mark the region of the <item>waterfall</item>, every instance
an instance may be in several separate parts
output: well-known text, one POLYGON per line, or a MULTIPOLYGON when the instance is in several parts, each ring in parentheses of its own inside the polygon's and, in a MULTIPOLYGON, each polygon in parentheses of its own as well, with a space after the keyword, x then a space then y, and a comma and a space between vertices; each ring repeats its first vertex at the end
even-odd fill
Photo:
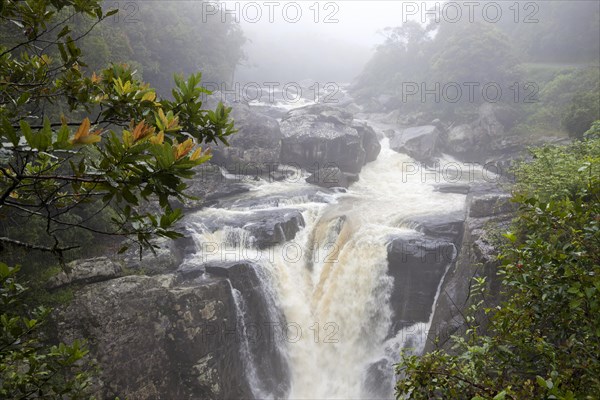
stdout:
POLYGON ((266 399, 265 393, 261 389, 261 384, 257 375, 256 366, 256 359, 250 348, 249 335, 246 325, 246 315, 247 313, 245 300, 239 290, 231 287, 232 292, 236 308, 238 332, 238 339, 240 342, 241 357, 244 363, 244 367, 249 384, 253 394, 256 399, 266 399))
POLYGON ((316 245, 310 256, 296 262, 291 262, 281 255, 273 262, 265 265, 276 278, 284 312, 288 323, 295 325, 300 333, 293 342, 287 343, 292 369, 292 385, 290 398, 334 398, 347 399, 361 397, 361 379, 374 351, 385 338, 390 326, 391 311, 387 303, 393 282, 386 274, 387 264, 384 233, 368 227, 352 233, 349 228, 342 228, 333 242, 310 242, 312 237, 334 238, 339 227, 339 219, 314 218, 298 242, 304 249, 316 245))
MULTIPOLYGON (((395 282, 388 274, 387 248, 391 238, 408 234, 419 234, 406 221, 408 217, 456 212, 464 207, 465 195, 441 193, 434 190, 434 182, 423 182, 422 175, 406 173, 414 163, 409 157, 392 151, 385 138, 379 158, 364 167, 359 180, 345 193, 305 195, 304 191, 318 190, 301 180, 293 182, 256 182, 250 193, 241 195, 253 199, 251 208, 242 201, 231 202, 226 208, 210 208, 200 211, 190 219, 188 228, 193 232, 199 250, 208 243, 218 243, 227 248, 227 252, 204 254, 199 262, 214 260, 248 260, 257 266, 262 288, 272 300, 271 316, 282 311, 286 322, 279 345, 289 365, 291 377, 289 399, 350 399, 375 397, 365 385, 368 368, 381 359, 396 363, 399 350, 406 346, 422 348, 429 324, 425 322, 391 333, 393 312, 389 300, 395 282), (256 249, 251 234, 242 227, 227 226, 225 222, 254 212, 260 207, 260 196, 278 200, 264 202, 263 210, 291 207, 301 211, 306 225, 298 232, 294 240, 263 250, 256 249), (226 221, 217 229, 208 229, 200 220, 226 221), (285 201, 287 193, 294 193, 289 200, 285 201)), ((250 365, 245 369, 257 398, 273 397, 263 391, 255 368, 250 365)), ((251 352, 247 344, 241 343, 245 359, 252 365, 260 355, 251 352)), ((246 306, 240 293, 233 289, 238 309, 243 316, 246 306)), ((393 379, 391 374, 387 382, 381 382, 392 398, 393 379)))

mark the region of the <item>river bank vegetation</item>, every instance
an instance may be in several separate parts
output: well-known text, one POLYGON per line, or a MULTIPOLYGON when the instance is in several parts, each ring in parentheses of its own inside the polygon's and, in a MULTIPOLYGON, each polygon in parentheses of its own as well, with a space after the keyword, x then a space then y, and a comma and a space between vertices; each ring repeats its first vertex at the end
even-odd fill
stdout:
POLYGON ((471 293, 473 304, 465 311, 468 327, 465 336, 453 336, 451 350, 437 350, 422 356, 406 354, 397 368, 400 378, 397 384, 397 398, 425 399, 436 398, 471 399, 596 399, 600 394, 600 295, 600 120, 586 132, 586 138, 567 146, 546 146, 532 150, 533 160, 519 164, 515 169, 516 175, 513 197, 519 208, 511 230, 503 234, 507 241, 499 256, 503 263, 498 272, 502 280, 502 303, 493 305, 486 301, 486 283, 484 278, 474 278, 471 293))
POLYGON ((0 174, 0 240, 3 261, 0 266, 0 397, 7 399, 44 398, 85 398, 90 369, 80 360, 88 353, 82 343, 48 345, 40 328, 50 313, 22 282, 48 275, 42 269, 59 264, 64 267, 69 260, 102 252, 109 245, 120 244, 122 252, 132 245, 153 250, 152 239, 159 236, 173 238, 181 236, 172 227, 182 217, 181 210, 171 207, 170 200, 183 199, 186 179, 194 175, 192 169, 212 156, 200 146, 209 142, 226 142, 226 137, 234 132, 228 109, 221 104, 214 110, 203 110, 201 96, 208 93, 202 86, 198 67, 205 67, 212 79, 225 79, 239 60, 241 42, 232 26, 219 21, 208 30, 170 34, 184 39, 168 49, 173 52, 167 59, 178 64, 159 67, 156 60, 164 55, 153 20, 171 15, 169 28, 207 27, 180 23, 179 18, 192 18, 190 14, 180 13, 172 3, 153 3, 153 7, 142 10, 144 20, 133 21, 137 13, 118 13, 116 9, 103 9, 101 1, 2 1, 0 9, 2 40, 0 44, 0 121, 2 146, 0 174), (176 75, 172 91, 166 89, 174 71, 193 73, 186 79, 176 75), (202 46, 190 46, 190 37, 208 42, 202 46), (141 80, 141 74, 156 83, 158 90, 141 80), (224 56, 207 58, 204 52, 215 52, 224 56))

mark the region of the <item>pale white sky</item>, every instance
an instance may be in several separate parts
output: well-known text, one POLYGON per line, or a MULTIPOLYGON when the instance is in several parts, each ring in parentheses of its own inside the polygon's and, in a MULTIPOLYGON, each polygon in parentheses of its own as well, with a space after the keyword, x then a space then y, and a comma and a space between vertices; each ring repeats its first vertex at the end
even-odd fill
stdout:
POLYGON ((234 10, 237 5, 242 25, 246 31, 251 32, 259 30, 265 30, 273 32, 286 31, 301 34, 307 30, 320 32, 326 35, 340 38, 355 42, 373 44, 379 41, 376 31, 386 26, 397 26, 401 24, 403 17, 401 1, 360 0, 326 1, 303 0, 305 1, 225 1, 229 10, 234 10), (269 22, 269 16, 273 18, 273 22, 269 22), (298 9, 301 14, 296 18, 298 9), (258 12, 262 13, 258 19, 258 12))
MULTIPOLYGON (((248 55, 247 66, 239 69, 238 78, 242 81, 264 80, 270 78, 277 80, 287 79, 295 81, 307 78, 318 80, 341 80, 348 81, 358 74, 370 57, 375 46, 383 41, 383 36, 377 32, 388 26, 400 26, 403 20, 415 18, 401 1, 362 0, 322 1, 309 0, 293 1, 229 1, 216 2, 225 5, 237 18, 250 41, 245 48, 248 55)), ((411 1, 417 7, 416 18, 433 2, 411 1)))

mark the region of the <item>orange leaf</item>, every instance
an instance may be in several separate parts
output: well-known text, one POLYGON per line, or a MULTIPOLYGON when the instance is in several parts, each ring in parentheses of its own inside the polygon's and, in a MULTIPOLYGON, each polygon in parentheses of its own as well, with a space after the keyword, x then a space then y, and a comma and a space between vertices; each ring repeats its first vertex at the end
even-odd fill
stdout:
POLYGON ((101 75, 99 76, 95 74, 97 73, 93 72, 91 78, 92 83, 96 83, 100 82, 101 78, 101 75))
POLYGON ((74 136, 70 141, 73 144, 87 144, 99 142, 102 138, 99 136, 102 130, 97 130, 90 135, 90 128, 91 124, 89 118, 86 117, 82 122, 76 132, 74 136))
POLYGON ((157 135, 152 137, 149 139, 151 143, 156 144, 162 144, 164 141, 164 132, 162 131, 160 131, 157 135))
POLYGON ((74 139, 73 137, 72 142, 78 142, 80 138, 81 138, 88 135, 89 133, 90 126, 90 122, 89 118, 86 117, 82 122, 75 134, 74 139))
POLYGON ((194 161, 199 158, 202 153, 202 149, 201 148, 197 148, 190 157, 190 160, 193 161, 194 161))
POLYGON ((180 159, 190 152, 194 145, 193 140, 190 138, 184 142, 180 144, 176 145, 174 145, 174 153, 176 160, 180 159))
POLYGON ((141 121, 141 122, 137 124, 133 131, 133 136, 134 142, 141 140, 150 135, 154 133, 154 128, 149 126, 145 124, 145 121, 141 121))

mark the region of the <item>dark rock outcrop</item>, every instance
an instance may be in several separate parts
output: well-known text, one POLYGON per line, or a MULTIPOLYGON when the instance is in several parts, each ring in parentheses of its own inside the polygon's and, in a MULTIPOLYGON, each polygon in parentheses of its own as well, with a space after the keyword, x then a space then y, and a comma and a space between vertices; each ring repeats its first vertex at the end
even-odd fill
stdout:
POLYGON ((279 162, 282 136, 279 125, 276 119, 258 112, 247 105, 240 103, 231 104, 232 109, 232 117, 235 122, 236 133, 227 138, 230 146, 219 145, 213 147, 213 163, 224 167, 233 174, 261 176, 275 170, 279 162))
POLYGON ((58 338, 67 341, 81 337, 88 338, 92 356, 98 361, 101 373, 94 386, 97 398, 106 399, 115 397, 137 399, 185 399, 254 398, 256 390, 284 398, 289 388, 289 372, 280 348, 264 330, 265 321, 280 326, 285 324, 281 315, 273 315, 269 303, 254 266, 249 263, 222 267, 228 272, 220 274, 214 266, 214 275, 201 272, 194 274, 171 274, 150 276, 129 276, 89 285, 78 291, 70 304, 57 312, 54 322, 58 338), (247 340, 250 322, 260 328, 251 341, 247 340), (250 374, 250 356, 260 365, 255 374, 250 374))
POLYGON ((445 148, 446 152, 453 155, 464 156, 468 155, 471 152, 481 152, 481 145, 478 143, 486 140, 489 144, 489 137, 486 132, 483 136, 484 131, 477 130, 469 124, 463 124, 453 127, 449 130, 445 138, 445 148))
POLYGON ((48 281, 47 286, 50 289, 55 289, 72 284, 87 284, 104 281, 118 277, 122 272, 121 266, 106 257, 99 257, 85 260, 78 260, 71 262, 66 266, 65 270, 54 276, 48 281))
POLYGON ((364 398, 369 398, 384 399, 393 398, 395 377, 393 364, 389 359, 383 358, 369 365, 365 374, 365 379, 363 385, 365 392, 364 398))
POLYGON ((417 322, 426 322, 430 316, 435 296, 440 282, 448 266, 453 262, 456 255, 456 249, 453 243, 447 240, 426 236, 409 235, 394 238, 388 246, 388 274, 394 278, 394 288, 390 299, 390 303, 394 312, 392 329, 394 333, 402 328, 412 325, 417 322))
POLYGON ((297 165, 312 172, 323 167, 338 167, 342 172, 359 173, 363 165, 370 161, 375 160, 381 148, 376 134, 372 128, 354 122, 352 114, 331 106, 320 104, 304 107, 290 111, 281 122, 281 129, 283 136, 280 160, 283 164, 297 165))
POLYGON ((489 156, 501 152, 508 152, 515 149, 505 147, 507 146, 506 140, 507 136, 505 127, 498 119, 496 115, 501 107, 487 102, 479 108, 477 117, 472 123, 459 125, 453 127, 448 130, 444 138, 443 144, 444 152, 460 157, 469 161, 475 161, 484 164, 489 156))
POLYGON ((525 148, 550 142, 560 143, 565 139, 514 134, 511 130, 517 119, 517 110, 511 106, 486 103, 479 108, 477 117, 474 121, 454 126, 444 131, 439 146, 441 152, 449 154, 467 162, 480 164, 495 173, 511 179, 508 175, 508 170, 514 160, 528 156, 525 148))
POLYGON ((390 140, 390 147, 395 151, 406 154, 418 161, 427 164, 432 163, 438 151, 437 146, 440 132, 436 126, 432 125, 427 125, 423 126, 418 126, 404 129, 394 135, 390 140))
POLYGON ((285 356, 281 351, 285 344, 286 319, 281 310, 276 306, 274 296, 269 292, 270 282, 265 282, 268 278, 260 269, 261 267, 248 263, 217 262, 206 265, 205 269, 208 274, 225 278, 229 280, 234 291, 238 291, 238 305, 241 309, 243 315, 237 317, 244 329, 244 335, 247 339, 248 353, 252 366, 246 363, 246 367, 253 369, 252 374, 255 375, 253 386, 256 395, 265 394, 273 394, 275 398, 283 398, 289 389, 290 372, 285 356))
MULTIPOLYGON (((193 215, 189 217, 190 221, 201 225, 209 231, 214 232, 224 227, 233 228, 242 228, 250 232, 253 238, 253 244, 257 247, 262 249, 294 239, 297 233, 305 226, 305 222, 300 211, 289 208, 281 208, 279 209, 250 211, 245 213, 225 213, 214 215, 205 216, 199 215, 193 215)), ((232 242, 228 244, 235 244, 236 237, 231 237, 232 242)))
POLYGON ((428 236, 438 239, 444 239, 453 243, 454 245, 459 246, 462 240, 462 236, 464 228, 465 214, 464 211, 442 215, 432 215, 416 216, 409 219, 409 223, 416 225, 416 229, 428 236))
POLYGON ((449 336, 456 334, 462 334, 466 328, 464 317, 464 311, 470 304, 469 290, 474 276, 486 276, 490 291, 486 296, 487 301, 494 305, 499 296, 500 280, 497 274, 497 269, 499 262, 496 257, 498 252, 496 241, 492 238, 494 230, 506 230, 514 214, 515 205, 509 201, 510 195, 487 187, 480 190, 476 190, 467 197, 468 215, 464 225, 463 239, 456 262, 449 270, 443 281, 439 297, 436 303, 425 351, 430 351, 438 347, 447 347, 449 336))
POLYGON ((258 213, 262 217, 246 222, 242 227, 251 232, 255 240, 255 245, 261 249, 286 242, 294 239, 297 233, 305 226, 305 222, 301 213, 296 210, 283 210, 275 216, 272 216, 271 213, 258 213))
POLYGON ((511 196, 507 193, 491 193, 487 194, 478 194, 472 197, 469 209, 469 218, 480 218, 496 216, 516 211, 517 207, 516 203, 511 202, 511 196))
POLYGON ((377 134, 373 128, 366 124, 359 124, 355 123, 352 128, 356 129, 359 135, 362 139, 362 145, 365 151, 365 163, 371 162, 376 160, 381 150, 381 145, 377 134))
POLYGON ((166 238, 157 238, 151 241, 154 247, 153 252, 149 250, 144 250, 140 259, 140 249, 136 246, 131 247, 122 254, 116 254, 112 256, 113 261, 122 267, 134 270, 138 273, 143 273, 149 275, 157 275, 175 271, 179 267, 185 256, 195 251, 195 245, 192 237, 184 237, 173 240, 166 238))
POLYGON ((187 180, 188 187, 184 193, 194 198, 186 198, 183 204, 175 203, 174 206, 179 207, 184 207, 187 209, 196 209, 201 207, 215 205, 221 199, 250 191, 250 186, 241 179, 239 175, 235 178, 228 178, 223 173, 220 166, 213 163, 206 163, 194 168, 195 176, 191 179, 187 180))
POLYGON ((468 194, 470 191, 470 186, 468 185, 454 184, 441 184, 435 186, 435 190, 439 192, 443 193, 468 194))
POLYGON ((237 332, 235 306, 229 283, 224 279, 208 281, 203 285, 173 288, 174 275, 160 275, 155 277, 141 276, 130 276, 88 286, 76 294, 72 303, 58 315, 58 330, 62 340, 81 337, 88 339, 92 353, 101 368, 100 382, 97 383, 98 397, 104 400, 113 397, 148 399, 170 398, 193 399, 197 398, 250 397, 251 392, 242 372, 235 370, 243 364, 235 345, 237 332))
POLYGON ((348 188, 351 183, 357 180, 356 174, 347 174, 343 172, 337 167, 330 167, 328 168, 322 168, 316 171, 306 178, 306 182, 322 187, 326 188, 339 187, 348 188))

